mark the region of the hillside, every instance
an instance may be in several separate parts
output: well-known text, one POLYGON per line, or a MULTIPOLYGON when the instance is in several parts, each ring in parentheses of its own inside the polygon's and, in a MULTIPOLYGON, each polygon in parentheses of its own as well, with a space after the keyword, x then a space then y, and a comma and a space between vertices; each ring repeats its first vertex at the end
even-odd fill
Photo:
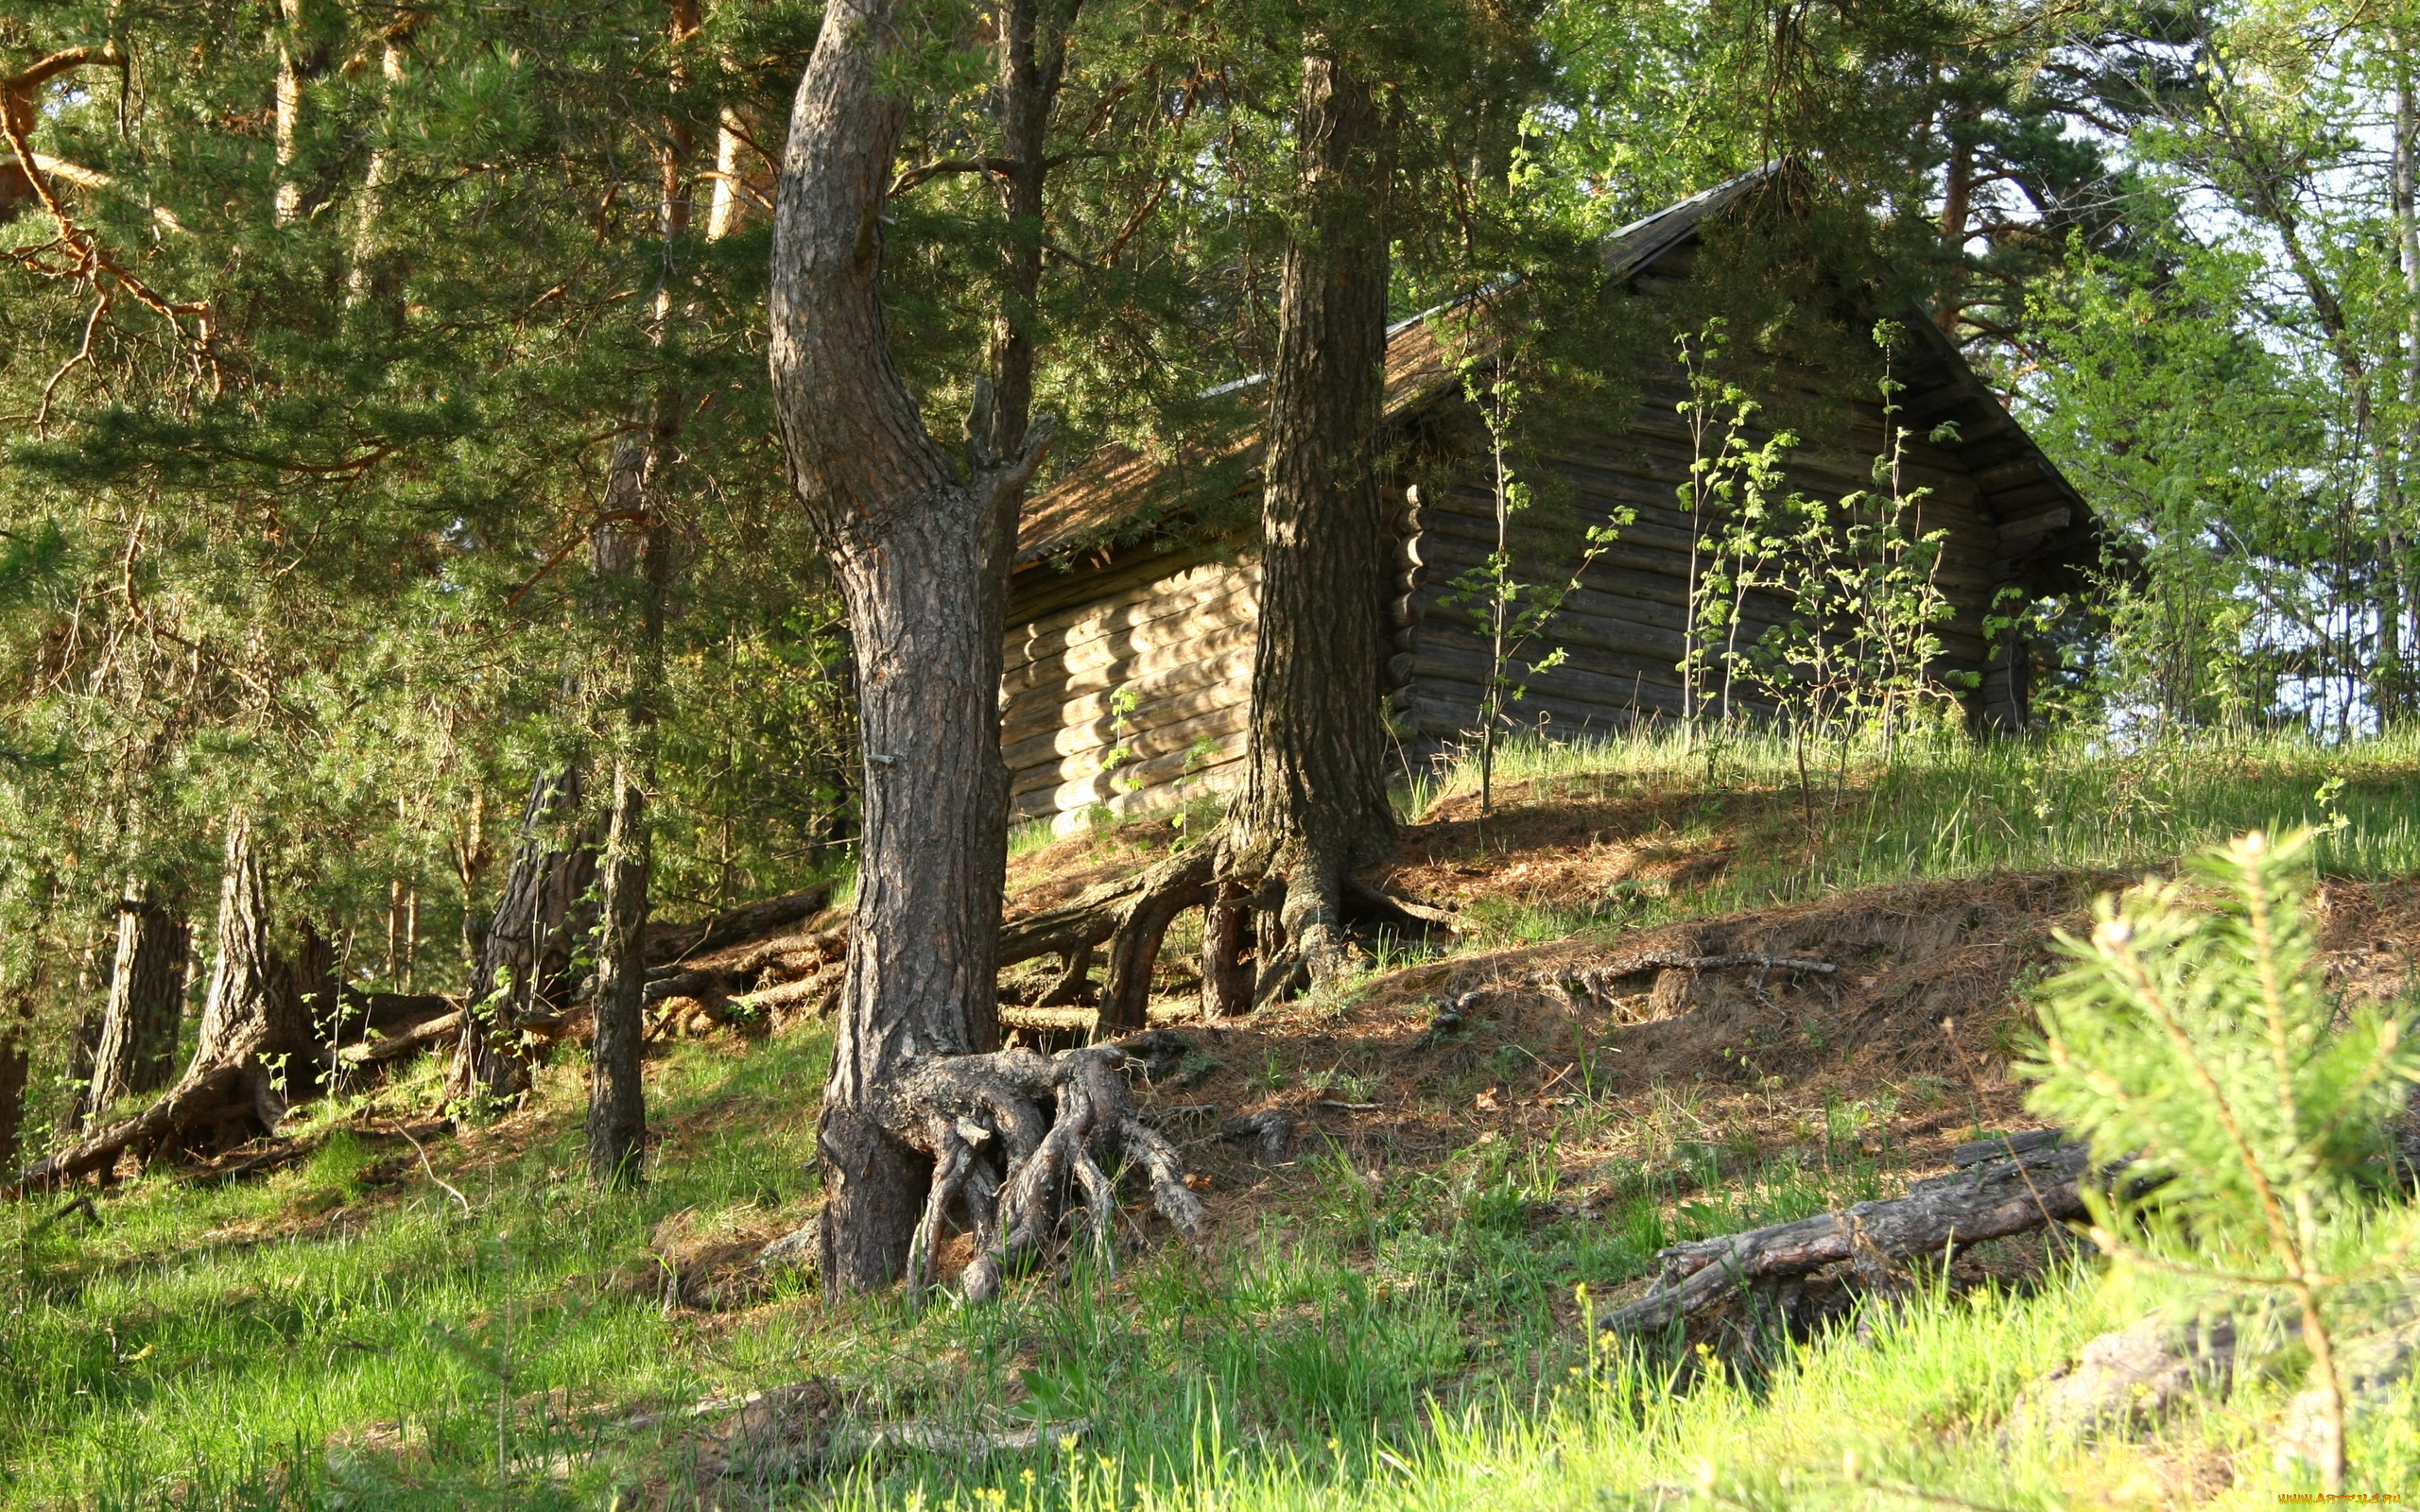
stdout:
MULTIPOLYGON (((1593 1337, 1581 1319, 1642 1293, 1665 1246, 1891 1196, 1950 1167, 1955 1145, 2036 1126, 2008 1069, 2059 929, 2084 928, 2094 896, 2216 814, 2308 795, 2322 754, 2283 750, 2179 763, 2124 846, 2105 806, 1997 843, 2006 867, 1910 866, 1901 880, 1840 889, 1802 879, 1877 868, 1898 840, 1975 805, 1997 757, 1957 755, 1865 779, 1833 809, 1810 865, 1800 793, 1723 773, 1720 788, 1645 749, 1535 756, 1485 819, 1453 788, 1426 799, 1389 885, 1456 908, 1460 936, 1385 942, 1351 990, 1216 1026, 1184 1022, 1184 950, 1172 949, 1154 1019, 1174 1036, 1135 1101, 1179 1144, 1212 1223, 1199 1249, 1136 1220, 1111 1257, 1076 1252, 984 1309, 873 1298, 827 1310, 807 1272, 762 1254, 813 1215, 812 1126, 829 1040, 810 993, 754 1016, 667 1003, 647 1074, 657 1140, 644 1193, 603 1195, 579 1179, 580 1073, 559 1060, 525 1109, 480 1128, 434 1117, 436 1062, 290 1120, 277 1140, 195 1172, 152 1171, 62 1216, 11 1207, 8 1399, 0 1413, 12 1505, 614 1505, 1444 1506, 2253 1504, 2300 1484, 2265 1453, 2286 1387, 2254 1378, 2137 1434, 2079 1443, 2005 1429, 2018 1389, 2159 1298, 2109 1286, 2085 1252, 2048 1229, 1968 1248, 1826 1333, 1728 1341, 1688 1368, 1593 1337), (1835 971, 1636 965, 1743 955, 1826 962, 1835 971), (1793 874, 1804 898, 1737 907, 1793 874)), ((2420 939, 2420 865, 2405 865, 2410 767, 2377 752, 2333 800, 2356 817, 2338 853, 2386 868, 2340 867, 2319 895, 2328 973, 2353 998, 2397 995, 2420 939)), ((1014 864, 1011 909, 1038 908, 1159 853, 1173 833, 1161 820, 1028 847, 1014 864)), ((833 918, 687 962, 811 982, 833 918)), ((2127 780, 2109 764, 2073 757, 2031 767, 2036 792, 2127 780)), ((1010 1011, 1028 1038, 1063 1040, 1069 1009, 1010 1011)), ((2420 1467, 2405 1429, 2366 1463, 2420 1467)), ((1964 858, 1984 841, 1949 836, 1927 855, 1964 858)))

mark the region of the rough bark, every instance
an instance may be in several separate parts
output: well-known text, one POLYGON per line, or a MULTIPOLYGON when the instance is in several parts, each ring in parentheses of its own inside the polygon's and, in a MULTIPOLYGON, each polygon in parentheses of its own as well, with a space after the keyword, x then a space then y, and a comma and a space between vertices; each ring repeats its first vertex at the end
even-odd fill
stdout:
MULTIPOLYGON (((1351 963, 1342 902, 1348 877, 1392 853, 1395 829, 1387 786, 1383 715, 1392 553, 1378 477, 1390 260, 1387 211, 1393 173, 1392 132, 1376 94, 1325 42, 1316 42, 1304 60, 1297 125, 1296 220, 1281 269, 1278 349, 1270 377, 1262 516, 1262 558, 1245 783, 1216 847, 1215 877, 1181 856, 1143 878, 1114 924, 1111 960, 1127 965, 1115 991, 1105 983, 1100 1022, 1104 1033, 1142 1027, 1150 968, 1168 920, 1186 907, 1213 904, 1201 966, 1208 1006, 1221 1017, 1256 1005, 1289 987, 1305 967, 1315 989, 1333 984, 1351 963), (1238 909, 1252 907, 1259 980, 1246 994, 1238 909)), ((1096 923, 1094 917, 1065 921, 1071 935, 1096 923)))
MULTIPOLYGON (((683 403, 676 388, 660 385, 640 408, 646 423, 618 442, 607 490, 607 536, 600 536, 596 553, 598 576, 608 587, 637 573, 637 625, 630 625, 628 611, 614 616, 611 733, 616 751, 611 816, 603 864, 587 1138, 590 1176, 600 1184, 629 1186, 640 1180, 646 1131, 642 1066, 647 928, 652 864, 652 830, 647 790, 655 782, 663 621, 674 547, 666 506, 683 403)), ((695 140, 692 124, 677 111, 666 115, 660 151, 659 232, 664 250, 653 300, 655 346, 662 348, 676 313, 670 273, 691 218, 687 177, 695 140)), ((697 0, 671 0, 669 25, 670 89, 677 100, 690 83, 687 45, 700 29, 697 0)))
POLYGON ((607 843, 598 945, 599 971, 596 1001, 587 1147, 592 1179, 606 1185, 634 1185, 639 1177, 646 1130, 640 1059, 644 1038, 644 971, 641 939, 648 911, 651 840, 644 793, 627 767, 616 767, 617 799, 607 843))
POLYGON ((2060 1143, 2055 1130, 2003 1144, 1999 1141, 1961 1150, 1978 1157, 1957 1174, 1914 1183, 1903 1198, 1858 1204, 1842 1211, 1665 1248, 1657 1285, 1647 1296, 1599 1319, 1603 1329, 1637 1332, 1665 1330, 1728 1302, 1742 1289, 1768 1286, 1842 1263, 1870 1273, 1893 1262, 1938 1253, 2086 1214, 2079 1185, 2091 1177, 2088 1151, 2081 1144, 2060 1143))
POLYGON ((241 1070, 239 1086, 260 1133, 273 1130, 297 1093, 317 1074, 318 1046, 304 992, 298 989, 298 975, 307 982, 322 974, 325 962, 307 962, 302 969, 281 958, 273 944, 264 867, 247 817, 238 814, 229 818, 225 867, 216 929, 214 968, 199 1025, 197 1048, 183 1081, 228 1064, 241 1070))
POLYGON ((1249 890, 1232 882, 1219 884, 1215 898, 1205 906, 1201 966, 1201 1009, 1204 1022, 1215 1022, 1242 1016, 1252 1010, 1253 972, 1242 953, 1250 919, 1249 890))
POLYGON ((1282 271, 1277 359, 1271 376, 1262 524, 1263 566, 1249 768, 1237 816, 1239 848, 1297 845, 1357 864, 1383 858, 1394 828, 1386 792, 1379 681, 1385 658, 1386 521, 1376 472, 1390 264, 1386 207, 1392 161, 1388 130, 1371 89, 1332 56, 1305 60, 1298 133, 1303 222, 1288 247, 1282 271))
POLYGON ((169 1084, 175 1074, 174 1057, 182 1012, 190 930, 182 916, 152 897, 146 884, 130 881, 119 908, 115 961, 89 1084, 88 1118, 101 1115, 118 1099, 130 1094, 158 1091, 169 1084))
POLYGON ((583 770, 576 764, 534 779, 520 828, 520 839, 465 998, 470 1009, 463 1017, 445 1087, 449 1101, 480 1094, 496 1100, 517 1097, 528 1088, 528 1069, 515 1024, 520 1018, 562 1012, 572 995, 574 955, 594 924, 590 909, 581 902, 596 877, 596 851, 592 833, 579 819, 583 806, 583 770))
MULTIPOLYGON (((1297 136, 1299 219, 1282 265, 1277 357, 1271 373, 1262 525, 1262 579, 1245 782, 1226 836, 1225 880, 1258 885, 1261 907, 1273 904, 1291 956, 1308 967, 1315 988, 1332 982, 1348 962, 1340 902, 1341 878, 1388 855, 1393 840, 1381 722, 1390 551, 1377 470, 1390 261, 1386 209, 1392 172, 1392 132, 1373 90, 1332 52, 1317 47, 1304 60, 1297 136)), ((1262 929, 1264 987, 1270 987, 1275 929, 1262 929)), ((1206 962, 1205 980, 1229 980, 1233 961, 1206 962)))
POLYGON ((0 1025, 0 1167, 14 1165, 26 1113, 26 1095, 30 1078, 31 1020, 21 999, 19 1012, 5 1025, 0 1025))
MULTIPOLYGON (((1000 249, 1002 301, 994 319, 989 354, 989 402, 973 417, 970 428, 994 457, 1016 456, 1024 449, 1030 421, 1038 336, 1037 322, 1045 241, 1045 192, 1047 176, 1046 131, 1063 73, 1068 38, 1080 0, 1006 0, 995 88, 995 106, 1002 132, 999 184, 1007 230, 1000 249)), ((999 489, 986 545, 985 614, 1004 622, 1025 490, 999 489)))
POLYGON ((884 1122, 886 1095, 909 1059, 987 1051, 996 1040, 995 971, 1008 774, 996 741, 1000 638, 986 577, 1005 490, 1020 490, 1037 461, 1044 426, 1012 459, 1000 456, 972 425, 964 472, 929 436, 893 361, 880 303, 883 206, 907 106, 881 70, 906 41, 893 0, 841 0, 830 6, 794 102, 777 200, 771 289, 771 370, 790 478, 842 591, 856 652, 865 766, 859 884, 837 1043, 818 1139, 831 1192, 824 1230, 823 1284, 834 1295, 887 1283, 901 1274, 931 1160, 884 1122))
POLYGON ((193 1057, 178 1081, 148 1108, 19 1173, 11 1185, 21 1190, 109 1169, 130 1146, 151 1150, 211 1134, 222 1148, 274 1129, 295 1095, 315 1087, 323 1060, 310 1009, 324 993, 332 1003, 331 951, 309 930, 294 961, 283 958, 273 946, 265 871, 246 816, 230 816, 213 969, 193 1057))

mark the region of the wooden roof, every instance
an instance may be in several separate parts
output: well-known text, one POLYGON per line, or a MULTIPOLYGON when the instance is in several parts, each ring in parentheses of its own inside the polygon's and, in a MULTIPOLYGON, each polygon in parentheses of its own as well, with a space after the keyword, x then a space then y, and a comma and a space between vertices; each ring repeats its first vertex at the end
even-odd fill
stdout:
MULTIPOLYGON (((1953 341, 1919 311, 1904 321, 1919 350, 1913 365, 1901 369, 1907 422, 1922 431, 1954 421, 1960 438, 1949 446, 1974 477, 2000 532, 2005 576, 2038 594, 2083 591, 2105 556, 2105 533, 2088 504, 1968 364, 1953 341)), ((1114 545, 1145 533, 1161 520, 1256 489, 1260 426, 1254 415, 1171 457, 1150 457, 1121 446, 1106 447, 1025 507, 1016 560, 1020 569, 1086 547, 1114 545)), ((1694 242, 1705 224, 1779 176, 1774 165, 1746 173, 1625 226, 1603 245, 1608 277, 1628 284, 1666 255, 1694 242)), ((1392 421, 1453 384, 1455 364, 1438 336, 1444 305, 1392 326, 1386 352, 1385 414, 1392 421)), ((1265 374, 1229 385, 1228 392, 1265 388, 1265 374)))

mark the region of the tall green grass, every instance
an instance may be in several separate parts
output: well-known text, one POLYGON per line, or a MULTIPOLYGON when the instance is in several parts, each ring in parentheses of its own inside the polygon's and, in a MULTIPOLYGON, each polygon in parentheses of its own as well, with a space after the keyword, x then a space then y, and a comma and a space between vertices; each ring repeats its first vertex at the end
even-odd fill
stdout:
MULTIPOLYGON (((2324 829, 2318 859, 2325 873, 2360 879, 2420 874, 2420 731, 2330 747, 2295 737, 2178 739, 2131 751, 2075 737, 1978 741, 1951 731, 1903 739, 1888 764, 1877 745, 1811 748, 1802 783, 1798 750, 1781 731, 1740 729, 1690 739, 1669 730, 1566 743, 1525 736, 1497 754, 1498 783, 1528 783, 1511 805, 1652 799, 1657 819, 1680 838, 1746 838, 1720 877, 1690 893, 1685 911, 1704 912, 1916 879, 1967 877, 2002 869, 2136 869, 2161 867, 2244 830, 2308 824, 2324 829)), ((1477 790, 1475 763, 1452 764, 1406 795, 1414 817, 1477 790)))
MULTIPOLYGON (((798 1194, 823 1044, 778 1040, 751 1052, 684 1051, 661 1068, 656 1181, 636 1197, 589 1194, 568 1106, 518 1154, 446 1167, 472 1211, 423 1180, 349 1230, 252 1243, 242 1228, 358 1196, 370 1144, 331 1139, 309 1162, 249 1188, 149 1180, 102 1205, 102 1231, 14 1232, 5 1338, 9 1390, 0 1394, 0 1503, 22 1507, 631 1507, 669 1483, 675 1506, 752 1504, 695 1477, 691 1447, 674 1431, 614 1428, 635 1408, 826 1376, 855 1388, 873 1420, 1089 1421, 1079 1444, 986 1463, 896 1458, 775 1491, 776 1503, 853 1508, 1213 1512, 1323 1508, 1872 1505, 1877 1477, 1996 1507, 2060 1506, 2110 1472, 2107 1454, 2043 1441, 1998 1445, 1997 1422, 2019 1385, 2159 1296, 2111 1294, 2088 1269, 2056 1270, 2033 1295, 1926 1289, 1811 1347, 1771 1341, 1754 1372, 1613 1351, 1590 1342, 1574 1287, 1606 1291, 1645 1270, 1665 1243, 1825 1210, 1882 1191, 1891 1172, 1858 1157, 1854 1109, 1806 1131, 1827 1153, 1753 1163, 1683 1106, 1614 1127, 1607 1108, 1577 1108, 1556 1138, 1474 1143, 1427 1171, 1361 1172, 1344 1147, 1311 1146, 1283 1178, 1294 1196, 1209 1256, 1164 1245, 1115 1278, 1088 1269, 1026 1280, 995 1306, 909 1311, 892 1297, 830 1310, 798 1294, 734 1321, 665 1312, 646 1280, 645 1238, 667 1215, 706 1227, 798 1194), (1564 1171, 1558 1138, 1601 1153, 1609 1127, 1620 1138, 1598 1170, 1564 1171), (1868 1469, 1856 1486, 1841 1471, 1850 1447, 1868 1469)), ((2259 1458, 2259 1419, 2276 1392, 2256 1380, 2238 1401, 2178 1427, 2180 1442, 2235 1448, 2245 1486, 2299 1488, 2259 1458)), ((2364 1451, 2380 1477, 2420 1469, 2420 1446, 2390 1421, 2364 1451)))

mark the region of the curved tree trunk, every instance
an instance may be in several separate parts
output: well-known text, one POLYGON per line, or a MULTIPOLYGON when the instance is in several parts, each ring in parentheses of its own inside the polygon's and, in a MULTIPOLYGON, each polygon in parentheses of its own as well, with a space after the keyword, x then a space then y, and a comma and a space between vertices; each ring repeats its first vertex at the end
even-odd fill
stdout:
POLYGON ((182 1014, 190 929, 182 915, 152 898, 144 883, 130 881, 119 908, 115 963, 91 1074, 86 1122, 100 1117, 115 1101, 128 1095, 161 1091, 173 1080, 175 1050, 182 1014))
POLYGON ((900 1275, 918 1221, 932 1158, 904 1138, 892 1097, 910 1059, 987 1051, 997 1038, 995 971, 1007 776, 996 737, 1000 640, 986 573, 1003 490, 1021 489, 1039 457, 1045 425, 1012 461, 994 455, 976 426, 966 474, 931 438, 893 361, 881 309, 882 206, 907 110, 881 69, 904 41, 893 0, 835 0, 795 98, 777 202, 771 291, 771 369, 791 480, 843 592, 857 662, 865 777, 859 881, 833 1065, 818 1137, 831 1193, 823 1228, 825 1288, 834 1295, 886 1283, 900 1275))
POLYGON ((560 840, 562 827, 578 819, 583 807, 582 770, 576 765, 556 773, 541 773, 533 782, 520 829, 520 841, 469 987, 465 1013, 445 1085, 448 1100, 482 1095, 498 1100, 517 1097, 528 1088, 528 1069, 515 1023, 524 1015, 555 1013, 565 1007, 574 986, 572 961, 594 922, 582 902, 596 875, 596 848, 585 824, 560 840))
POLYGON ((1227 839, 1230 877, 1284 877, 1280 917, 1288 948, 1323 986, 1346 962, 1339 893, 1342 874, 1384 859, 1393 845, 1382 710, 1389 534, 1376 474, 1390 262, 1386 211, 1392 168, 1391 132, 1371 89, 1336 58, 1317 51, 1305 60, 1297 135, 1300 218, 1283 262, 1277 356, 1271 377, 1262 525, 1263 567, 1246 777, 1227 839))

